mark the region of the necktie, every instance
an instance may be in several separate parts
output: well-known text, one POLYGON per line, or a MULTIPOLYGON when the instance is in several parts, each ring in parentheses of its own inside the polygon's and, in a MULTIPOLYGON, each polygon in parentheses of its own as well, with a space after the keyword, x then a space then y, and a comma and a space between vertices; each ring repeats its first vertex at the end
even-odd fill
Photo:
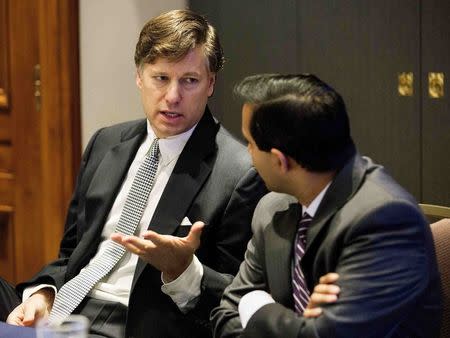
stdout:
MULTIPOLYGON (((49 318, 50 323, 58 324, 71 314, 98 281, 107 275, 122 257, 126 251, 123 246, 110 240, 106 247, 104 254, 91 261, 89 265, 76 276, 63 285, 57 294, 49 318)), ((144 159, 137 172, 127 196, 124 207, 121 214, 117 225, 114 231, 129 235, 134 234, 147 204, 148 197, 152 189, 158 166, 159 154, 159 148, 158 139, 155 139, 152 143, 151 147, 144 159)))
POLYGON ((295 309, 296 313, 302 314, 308 303, 309 299, 309 292, 307 288, 304 276, 300 266, 300 262, 304 254, 306 245, 306 234, 308 227, 311 222, 312 218, 306 213, 305 213, 298 224, 298 228, 295 242, 294 253, 294 257, 293 288, 293 293, 295 309))

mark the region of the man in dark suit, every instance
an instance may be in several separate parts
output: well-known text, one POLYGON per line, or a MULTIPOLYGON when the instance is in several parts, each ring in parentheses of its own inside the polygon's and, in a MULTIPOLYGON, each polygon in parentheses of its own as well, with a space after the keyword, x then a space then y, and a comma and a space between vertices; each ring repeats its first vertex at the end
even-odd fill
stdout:
POLYGON ((440 312, 440 288, 438 271, 430 229, 412 196, 396 183, 381 166, 358 154, 351 137, 348 118, 343 100, 337 92, 313 75, 257 75, 244 79, 235 89, 244 101, 242 129, 256 169, 272 192, 262 199, 255 210, 252 227, 254 233, 237 276, 225 292, 220 306, 212 311, 212 317, 216 337, 229 337, 241 335, 246 337, 435 337, 439 334, 440 312), (323 310, 317 318, 306 318, 303 314, 311 293, 321 293, 318 284, 328 284, 319 278, 337 272, 330 280, 340 288, 339 297, 333 301, 317 305, 323 310))
POLYGON ((149 21, 142 29, 135 51, 136 80, 147 119, 125 123, 99 130, 91 139, 84 153, 75 191, 70 204, 58 260, 49 264, 31 280, 17 287, 17 294, 4 283, 1 290, 3 307, 15 308, 8 316, 7 323, 32 327, 39 318, 59 318, 55 308, 65 311, 81 287, 69 288, 70 280, 88 280, 86 271, 101 265, 110 248, 125 247, 126 251, 116 264, 89 291, 73 312, 86 315, 91 320, 91 334, 104 337, 210 337, 209 311, 219 304, 220 296, 238 269, 251 234, 250 221, 256 203, 267 190, 253 168, 245 147, 231 136, 213 117, 207 107, 207 100, 213 93, 216 75, 223 65, 223 54, 215 29, 201 16, 188 10, 176 10, 161 15, 149 21), (150 148, 157 167, 154 180, 135 231, 129 234, 117 232, 116 225, 134 213, 129 194, 135 188, 143 163, 147 161, 150 148), (70 289, 66 298, 61 289, 70 289), (23 292, 25 300, 21 303, 18 298, 23 292))

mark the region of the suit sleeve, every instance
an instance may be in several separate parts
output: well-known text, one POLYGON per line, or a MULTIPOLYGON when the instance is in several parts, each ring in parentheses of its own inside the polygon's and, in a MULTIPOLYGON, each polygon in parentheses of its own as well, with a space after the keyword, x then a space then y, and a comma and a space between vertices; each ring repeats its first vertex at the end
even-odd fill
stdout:
POLYGON ((215 337, 236 337, 241 335, 243 329, 239 318, 238 307, 240 299, 246 294, 255 290, 264 290, 269 292, 265 276, 265 260, 264 229, 265 225, 263 219, 265 218, 259 215, 264 206, 260 203, 256 209, 252 223, 253 235, 246 248, 245 259, 240 266, 239 272, 231 284, 225 290, 220 305, 212 311, 211 318, 213 325, 215 337))
POLYGON ((77 213, 80 198, 81 198, 80 190, 81 182, 83 178, 84 170, 88 161, 96 139, 101 130, 98 130, 91 138, 83 154, 75 189, 71 199, 66 217, 64 234, 60 244, 58 259, 48 264, 30 280, 26 282, 17 285, 17 289, 21 294, 24 289, 30 286, 38 284, 48 284, 55 285, 59 289, 65 282, 65 277, 67 265, 69 259, 78 242, 77 237, 78 222, 77 213))
POLYGON ((427 243, 428 232, 422 221, 422 217, 416 209, 404 203, 392 203, 369 213, 362 219, 354 221, 354 225, 344 234, 342 250, 337 259, 336 271, 341 275, 338 284, 342 290, 335 304, 323 305, 324 313, 317 319, 308 319, 298 316, 292 311, 279 303, 269 304, 258 310, 250 319, 244 331, 240 327, 237 306, 241 297, 253 289, 264 289, 262 255, 264 244, 256 234, 248 248, 245 261, 241 267, 239 274, 225 293, 219 308, 215 309, 212 316, 215 327, 215 337, 281 337, 386 337, 398 327, 422 296, 425 288, 429 285, 430 271, 430 261, 433 257, 432 250, 427 243))
MULTIPOLYGON (((416 207, 407 202, 390 202, 369 212, 360 220, 356 220, 343 239, 343 248, 339 258, 336 270, 340 276, 338 283, 342 289, 337 303, 323 306, 324 315, 311 322, 319 337, 333 336, 338 337, 386 337, 399 328, 405 319, 412 320, 411 313, 419 306, 424 306, 428 302, 433 305, 434 300, 428 299, 426 289, 433 286, 430 280, 436 278, 434 249, 429 227, 416 207)), ((433 318, 430 318, 429 332, 417 335, 432 337, 433 318)))
POLYGON ((203 263, 204 273, 201 285, 201 294, 197 305, 191 315, 202 318, 209 327, 210 324, 208 320, 211 310, 219 304, 222 295, 225 288, 230 284, 238 270, 240 264, 243 260, 246 246, 251 236, 251 229, 250 225, 254 210, 261 197, 267 192, 266 187, 254 168, 250 168, 244 176, 239 181, 232 193, 219 224, 215 224, 208 237, 211 241, 211 245, 207 246, 205 250, 209 259, 203 255, 201 261, 203 263))

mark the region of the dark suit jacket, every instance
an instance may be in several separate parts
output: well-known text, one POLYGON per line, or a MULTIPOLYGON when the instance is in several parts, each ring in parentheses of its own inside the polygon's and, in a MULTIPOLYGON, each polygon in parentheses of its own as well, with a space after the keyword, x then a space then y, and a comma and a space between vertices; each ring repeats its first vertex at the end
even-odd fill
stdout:
MULTIPOLYGON (((207 110, 188 141, 177 162, 152 218, 149 228, 159 233, 186 236, 190 227, 179 227, 182 220, 186 215, 191 221, 202 220, 207 224, 202 234, 201 245, 196 255, 204 265, 204 275, 201 286, 202 292, 196 308, 186 315, 182 314, 170 297, 161 292, 161 277, 159 271, 140 260, 135 271, 129 303, 126 336, 139 337, 195 337, 210 336, 209 311, 219 304, 221 293, 237 271, 244 254, 246 245, 251 235, 251 217, 257 202, 266 191, 262 182, 254 169, 244 146, 229 135, 213 118, 207 110)), ((146 134, 146 120, 139 120, 101 129, 91 139, 84 153, 75 191, 69 208, 58 260, 48 265, 32 280, 19 286, 19 291, 30 284, 43 283, 55 284, 58 289, 66 282, 78 274, 96 252, 100 239, 100 235, 107 216, 138 148, 146 134)))
POLYGON ((321 276, 329 272, 336 272, 341 275, 338 281, 341 291, 336 304, 323 305, 324 313, 318 319, 307 319, 297 316, 294 311, 291 282, 292 247, 301 210, 301 206, 290 196, 272 193, 262 199, 256 209, 253 221, 254 236, 248 246, 244 263, 230 287, 226 289, 220 307, 213 311, 213 323, 216 337, 238 336, 242 330, 237 309, 238 302, 244 294, 257 289, 265 290, 272 295, 276 303, 263 306, 250 319, 243 333, 246 337, 438 337, 440 318, 440 285, 432 238, 429 227, 413 198, 385 173, 383 168, 374 164, 367 158, 355 156, 337 175, 324 197, 308 230, 306 251, 301 263, 310 293, 321 276))

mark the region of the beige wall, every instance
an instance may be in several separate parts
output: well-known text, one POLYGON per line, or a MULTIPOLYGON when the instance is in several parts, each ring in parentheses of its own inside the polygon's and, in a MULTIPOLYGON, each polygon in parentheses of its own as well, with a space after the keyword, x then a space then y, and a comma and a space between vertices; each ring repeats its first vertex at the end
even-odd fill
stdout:
POLYGON ((120 122, 139 118, 144 116, 135 84, 134 77, 135 70, 133 61, 134 49, 140 29, 149 18, 171 9, 185 8, 187 0, 80 0, 80 71, 81 93, 81 121, 83 150, 91 136, 98 128, 120 122))

